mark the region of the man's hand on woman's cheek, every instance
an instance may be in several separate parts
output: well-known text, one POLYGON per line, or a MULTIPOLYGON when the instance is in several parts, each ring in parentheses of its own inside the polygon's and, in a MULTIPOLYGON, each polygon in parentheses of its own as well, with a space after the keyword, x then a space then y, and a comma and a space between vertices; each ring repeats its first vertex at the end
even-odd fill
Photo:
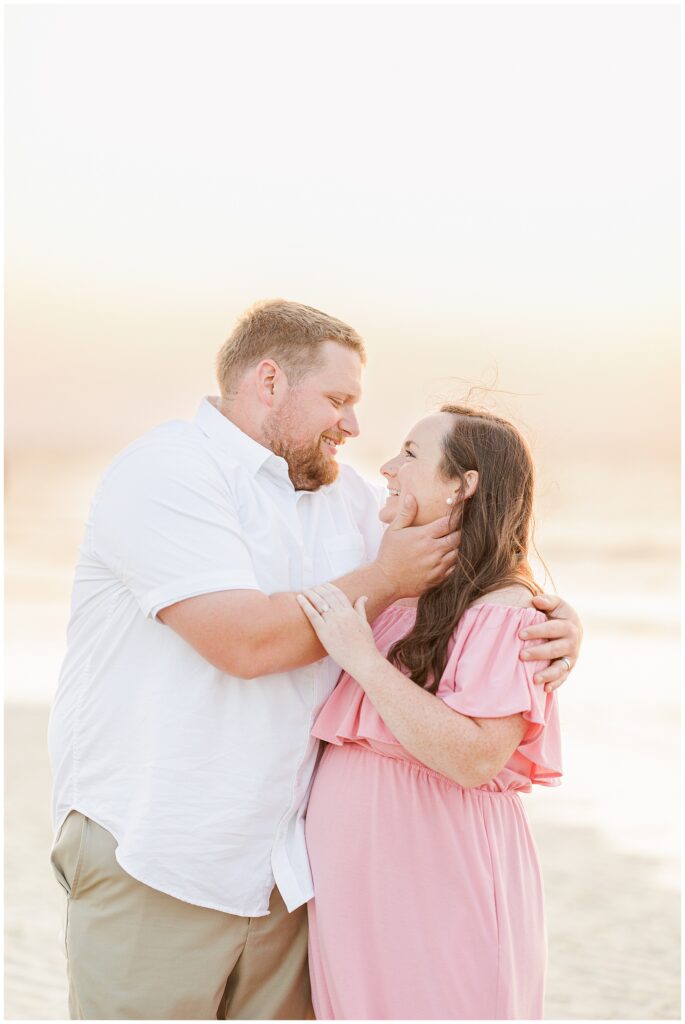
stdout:
POLYGON ((450 529, 449 515, 422 526, 413 526, 417 511, 416 498, 407 494, 402 508, 383 536, 376 562, 392 585, 397 596, 402 597, 418 596, 430 587, 439 583, 453 570, 456 563, 460 532, 450 529))
POLYGON ((548 661, 552 662, 547 668, 535 674, 534 681, 545 685, 545 690, 550 692, 563 684, 577 661, 582 639, 582 625, 578 616, 574 609, 559 597, 554 595, 541 595, 532 598, 533 604, 548 616, 547 621, 538 625, 528 627, 519 634, 521 639, 543 641, 542 643, 527 647, 521 652, 521 659, 531 661, 548 661))

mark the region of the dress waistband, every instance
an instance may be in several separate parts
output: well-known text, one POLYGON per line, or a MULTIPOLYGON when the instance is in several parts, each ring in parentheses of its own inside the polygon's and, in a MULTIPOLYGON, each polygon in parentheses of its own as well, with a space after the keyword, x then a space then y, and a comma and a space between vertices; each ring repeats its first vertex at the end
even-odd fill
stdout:
POLYGON ((515 788, 501 789, 490 789, 483 787, 466 787, 418 761, 379 749, 362 740, 348 740, 341 745, 335 744, 328 744, 326 754, 330 750, 352 749, 372 755, 378 756, 405 766, 416 773, 425 775, 441 783, 465 793, 499 797, 503 796, 513 797, 519 800, 518 792, 515 788))

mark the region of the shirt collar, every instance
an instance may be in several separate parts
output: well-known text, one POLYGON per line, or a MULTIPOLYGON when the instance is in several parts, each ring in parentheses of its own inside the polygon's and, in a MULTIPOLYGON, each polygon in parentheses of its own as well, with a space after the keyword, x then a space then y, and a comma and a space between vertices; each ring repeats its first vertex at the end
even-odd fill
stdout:
POLYGON ((209 397, 204 397, 195 416, 195 422, 202 432, 221 449, 239 461, 252 475, 256 475, 263 467, 281 482, 285 482, 292 491, 292 483, 289 478, 287 462, 282 457, 278 456, 245 433, 215 407, 209 397))

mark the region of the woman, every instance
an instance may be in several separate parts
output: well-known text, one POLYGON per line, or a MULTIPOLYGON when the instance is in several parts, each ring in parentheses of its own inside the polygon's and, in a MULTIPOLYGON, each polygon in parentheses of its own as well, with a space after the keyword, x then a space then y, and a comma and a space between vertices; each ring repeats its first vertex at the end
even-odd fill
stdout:
POLYGON ((461 529, 460 560, 448 580, 411 602, 397 602, 368 626, 362 597, 354 606, 330 583, 297 598, 327 650, 344 670, 337 687, 320 713, 312 733, 328 743, 314 781, 307 816, 307 840, 316 896, 310 903, 310 968, 316 1016, 328 1019, 526 1019, 542 1017, 545 951, 542 879, 536 853, 518 793, 537 785, 557 785, 561 770, 556 697, 532 681, 542 663, 521 661, 521 631, 545 617, 529 605, 531 593, 539 593, 527 561, 533 502, 533 465, 527 446, 513 426, 501 418, 463 406, 447 406, 416 424, 399 455, 381 468, 390 492, 380 518, 389 523, 407 492, 418 500, 417 524, 433 521, 451 507, 461 529))

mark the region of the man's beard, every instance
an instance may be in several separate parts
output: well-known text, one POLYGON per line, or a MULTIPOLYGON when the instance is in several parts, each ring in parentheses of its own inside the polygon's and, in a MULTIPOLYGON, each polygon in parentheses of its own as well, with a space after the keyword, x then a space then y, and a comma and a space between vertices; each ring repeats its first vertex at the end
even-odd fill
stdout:
POLYGON ((338 476, 339 468, 335 459, 327 456, 322 447, 324 443, 320 437, 318 443, 296 446, 288 443, 287 436, 292 428, 293 418, 291 414, 291 406, 287 406, 278 414, 272 413, 264 424, 264 438, 267 445, 275 455, 283 457, 288 465, 289 476, 293 485, 296 490, 314 491, 325 485, 333 483, 338 476))

